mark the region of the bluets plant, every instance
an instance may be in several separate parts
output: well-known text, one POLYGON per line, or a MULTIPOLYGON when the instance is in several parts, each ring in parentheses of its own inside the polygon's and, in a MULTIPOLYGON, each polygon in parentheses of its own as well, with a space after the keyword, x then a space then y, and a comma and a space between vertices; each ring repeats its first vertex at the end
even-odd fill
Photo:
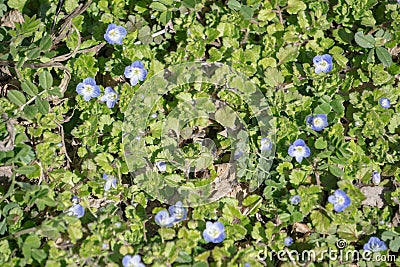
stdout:
POLYGON ((293 243, 293 239, 290 237, 286 237, 284 240, 284 245, 287 246, 291 246, 293 243))
POLYGON ((156 162, 155 164, 157 168, 160 172, 164 172, 166 171, 166 167, 167 167, 165 162, 163 161, 158 161, 160 162, 156 162))
POLYGON ((73 206, 69 209, 68 208, 67 215, 72 216, 77 216, 75 217, 80 218, 84 216, 85 212, 84 208, 83 206, 79 204, 76 204, 73 206))
POLYGON ((102 177, 106 182, 104 186, 104 190, 107 191, 111 188, 111 187, 116 188, 117 184, 115 183, 117 183, 117 179, 113 176, 111 175, 103 174, 103 177, 102 177))
POLYGON ((299 195, 295 195, 290 198, 290 202, 294 205, 295 205, 299 204, 301 199, 299 195))
POLYGON ((377 237, 370 237, 369 241, 365 244, 364 243, 363 249, 367 251, 376 252, 387 250, 387 247, 385 242, 381 240, 377 237))
POLYGON ((379 99, 379 104, 382 106, 380 107, 386 108, 390 108, 391 106, 390 100, 387 98, 383 97, 379 99))
POLYGON ((263 151, 267 150, 271 150, 273 146, 273 144, 271 140, 269 138, 265 137, 263 138, 262 138, 260 142, 261 150, 263 151))
POLYGON ((322 130, 329 125, 327 119, 327 115, 325 114, 318 114, 314 116, 308 116, 306 120, 313 130, 317 131, 321 131, 322 130))
POLYGON ((297 162, 300 163, 302 162, 303 158, 311 156, 310 155, 310 151, 309 147, 305 144, 304 140, 300 139, 298 139, 289 147, 288 152, 288 153, 291 157, 295 157, 297 162))
POLYGON ((126 78, 130 79, 130 82, 131 86, 135 86, 139 81, 143 81, 146 79, 147 75, 147 71, 144 66, 144 64, 140 61, 135 61, 130 65, 125 68, 124 75, 126 78))
POLYGON ((174 218, 176 217, 170 216, 170 214, 165 210, 160 210, 155 216, 155 221, 159 226, 164 227, 172 227, 176 219, 174 218))
POLYGON ((107 107, 110 108, 110 109, 114 107, 115 103, 117 102, 119 98, 119 94, 114 91, 111 87, 106 87, 105 90, 105 94, 101 97, 100 101, 105 102, 106 102, 107 107))
POLYGON ((218 243, 222 242, 225 238, 226 237, 224 225, 220 222, 206 222, 206 228, 203 232, 203 238, 204 238, 206 242, 218 243))
POLYGON ((327 73, 331 71, 332 69, 332 56, 328 54, 325 54, 321 56, 316 56, 313 58, 313 62, 315 66, 315 73, 319 74, 320 73, 322 72, 327 73))
POLYGON ((127 32, 125 28, 121 26, 118 26, 114 24, 109 24, 107 28, 106 32, 104 35, 104 39, 110 44, 116 44, 121 45, 123 41, 123 39, 127 34, 127 32))
POLYGON ((177 201, 175 205, 169 207, 169 209, 168 209, 171 216, 175 218, 175 222, 177 222, 185 220, 187 216, 187 208, 184 207, 182 202, 181 201, 177 201))
POLYGON ((347 195, 346 193, 339 189, 335 191, 334 194, 328 197, 328 201, 334 205, 334 210, 337 212, 341 212, 345 209, 350 206, 351 202, 351 200, 347 195))
POLYGON ((84 79, 83 82, 79 83, 76 88, 76 92, 81 95, 82 95, 85 101, 89 101, 91 98, 95 98, 99 96, 100 96, 100 89, 97 85, 95 80, 92 78, 91 77, 84 79))
POLYGON ((373 184, 378 185, 379 185, 379 184, 381 181, 381 176, 379 172, 375 171, 372 174, 372 180, 373 184))
POLYGON ((141 258, 138 254, 133 256, 129 255, 125 255, 122 260, 122 263, 123 267, 145 267, 145 265, 141 262, 141 258))

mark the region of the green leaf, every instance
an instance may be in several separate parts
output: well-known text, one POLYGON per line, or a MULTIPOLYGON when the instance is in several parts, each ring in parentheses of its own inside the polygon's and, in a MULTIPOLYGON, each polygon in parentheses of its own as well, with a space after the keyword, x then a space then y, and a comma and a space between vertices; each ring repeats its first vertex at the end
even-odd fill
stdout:
POLYGON ((41 242, 39 237, 35 235, 29 235, 25 240, 25 241, 22 248, 23 255, 28 259, 32 257, 31 256, 32 249, 36 249, 40 247, 41 242))
POLYGON ((26 103, 26 99, 24 95, 24 94, 19 91, 15 90, 9 90, 7 94, 7 96, 10 100, 10 101, 19 106, 21 106, 26 103))
POLYGON ((26 52, 26 56, 28 60, 31 59, 37 59, 40 55, 40 50, 39 48, 35 48, 26 52))
POLYGON ((17 173, 26 175, 27 174, 31 174, 38 170, 39 166, 37 165, 33 166, 23 166, 17 169, 16 170, 17 173))
POLYGON ((228 6, 229 8, 237 11, 240 10, 241 6, 240 2, 239 2, 235 0, 229 0, 228 2, 228 6))
POLYGON ((240 12, 243 17, 245 20, 249 20, 253 17, 254 13, 254 10, 251 8, 247 6, 243 6, 240 8, 240 12))
POLYGON ((372 48, 374 47, 376 42, 373 36, 369 34, 368 35, 364 35, 363 32, 360 31, 355 34, 355 40, 358 45, 364 48, 372 48))
POLYGON ((38 112, 38 110, 36 106, 32 106, 29 105, 25 106, 23 112, 24 110, 24 114, 27 119, 33 120, 36 116, 38 112))
POLYGON ((150 4, 150 8, 154 10, 161 11, 167 11, 168 9, 165 5, 159 2, 153 2, 150 4))
POLYGON ((265 77, 264 79, 267 85, 275 87, 284 82, 284 76, 279 72, 277 68, 268 68, 265 72, 265 77))
POLYGON ((299 54, 298 47, 296 46, 288 45, 288 46, 280 48, 278 54, 277 52, 277 57, 279 60, 279 65, 289 62, 294 61, 296 61, 299 54))
POLYGON ((215 119, 224 126, 232 128, 235 126, 236 114, 237 113, 230 111, 232 110, 225 108, 227 107, 221 107, 223 108, 218 109, 215 114, 215 119))
POLYGON ((334 176, 338 177, 342 177, 344 175, 344 171, 340 169, 340 168, 335 165, 329 165, 329 170, 334 176))
POLYGON ((53 78, 50 72, 46 71, 45 71, 39 74, 39 82, 40 86, 46 90, 50 88, 53 84, 53 78))
POLYGON ((245 206, 249 206, 253 204, 258 201, 261 197, 262 196, 256 195, 249 195, 251 196, 247 196, 243 201, 243 205, 245 206))
POLYGON ((320 137, 316 140, 315 144, 314 144, 316 149, 325 149, 327 146, 327 142, 322 138, 324 137, 320 137))
POLYGON ((25 91, 24 92, 31 96, 36 96, 38 94, 38 90, 37 86, 30 81, 28 79, 21 84, 21 88, 25 91))
POLYGON ((11 8, 16 9, 22 12, 23 9, 27 1, 28 0, 9 0, 7 3, 7 5, 11 8))
POLYGON ((314 226, 316 231, 321 234, 327 234, 331 224, 331 223, 330 219, 323 213, 319 211, 313 210, 315 211, 312 211, 310 216, 312 223, 314 226))
POLYGON ((49 111, 50 106, 48 101, 47 100, 43 100, 38 97, 38 99, 37 97, 35 101, 36 107, 37 107, 39 112, 44 115, 48 113, 49 111))
POLYGON ((299 11, 305 10, 307 6, 302 2, 304 1, 294 0, 290 0, 288 1, 287 12, 290 14, 295 14, 299 13, 299 11))
POLYGON ((390 54, 386 48, 382 47, 378 46, 380 47, 376 47, 376 53, 378 58, 385 67, 390 67, 393 63, 392 59, 392 55, 390 54))
POLYGON ((50 35, 48 34, 46 34, 41 40, 39 46, 42 51, 47 51, 51 48, 52 44, 52 39, 50 35))
POLYGON ((398 237, 394 238, 396 239, 390 241, 389 245, 389 249, 394 252, 398 252, 400 248, 400 238, 398 237))

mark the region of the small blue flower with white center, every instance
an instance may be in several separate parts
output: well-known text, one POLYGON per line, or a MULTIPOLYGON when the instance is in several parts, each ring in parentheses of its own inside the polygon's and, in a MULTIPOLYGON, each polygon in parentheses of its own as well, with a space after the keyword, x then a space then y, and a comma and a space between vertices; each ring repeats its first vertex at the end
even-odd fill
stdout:
POLYGON ((308 116, 306 120, 309 125, 311 125, 311 128, 316 131, 320 131, 322 130, 329 125, 327 119, 327 115, 325 114, 318 114, 314 116, 308 116))
POLYGON ((177 222, 185 220, 187 216, 187 208, 184 207, 182 202, 180 201, 178 201, 174 206, 170 206, 168 210, 169 210, 170 215, 175 218, 175 222, 177 222))
POLYGON ((363 249, 367 251, 376 252, 380 251, 387 250, 387 247, 384 241, 381 241, 379 238, 375 237, 370 237, 369 241, 365 244, 364 243, 363 249))
POLYGON ((381 180, 381 176, 379 172, 375 171, 372 173, 372 180, 373 184, 378 185, 379 185, 379 184, 381 180))
POLYGON ((341 212, 345 209, 350 206, 351 202, 351 200, 346 194, 346 193, 339 189, 335 191, 334 194, 328 197, 328 201, 334 205, 334 210, 337 212, 341 212))
POLYGON ((169 227, 173 226, 173 225, 175 221, 175 217, 171 216, 170 215, 166 210, 162 210, 158 212, 155 217, 155 221, 159 226, 164 227, 169 227))
POLYGON ((84 208, 80 204, 76 204, 73 206, 69 209, 68 208, 67 215, 72 216, 77 216, 75 217, 80 218, 84 216, 85 212, 84 208))
POLYGON ((104 35, 104 39, 110 44, 117 44, 121 45, 122 43, 123 38, 127 35, 127 32, 125 28, 121 26, 118 26, 114 24, 109 24, 107 28, 106 32, 104 35))
POLYGON ((158 161, 160 162, 156 162, 155 164, 157 168, 160 172, 165 172, 166 170, 166 163, 163 161, 158 161))
POLYGON ((128 255, 124 256, 123 260, 122 261, 122 265, 125 267, 145 267, 145 265, 141 262, 141 258, 139 254, 132 256, 128 255))
POLYGON ((293 239, 290 237, 286 237, 284 240, 284 245, 287 246, 291 246, 293 243, 293 239))
POLYGON ((106 182, 104 186, 104 190, 107 191, 112 187, 115 188, 117 187, 116 182, 117 184, 117 179, 113 176, 111 175, 103 174, 103 177, 102 177, 106 182))
POLYGON ((125 68, 124 75, 126 78, 130 79, 130 82, 131 86, 135 86, 138 82, 139 81, 144 81, 147 76, 147 71, 144 66, 144 64, 140 61, 139 60, 134 62, 133 63, 125 68))
POLYGON ((262 138, 260 142, 261 150, 262 151, 271 150, 273 146, 273 144, 272 142, 269 138, 265 137, 263 138, 262 138))
POLYGON ((325 54, 321 56, 316 56, 313 58, 313 62, 315 66, 315 73, 319 74, 320 73, 322 72, 327 73, 331 71, 332 69, 332 58, 329 54, 325 54))
POLYGON ((224 225, 220 222, 216 222, 212 223, 213 222, 206 222, 206 228, 203 232, 203 238, 204 238, 206 242, 218 243, 222 242, 225 238, 226 237, 225 233, 225 229, 224 225))
POLYGON ((385 108, 389 108, 391 107, 390 100, 387 98, 383 97, 379 99, 379 103, 381 106, 381 107, 385 108))
POLYGON ((299 195, 294 195, 296 196, 292 196, 290 199, 290 201, 293 205, 297 205, 299 204, 301 199, 299 195))
POLYGON ((288 152, 288 153, 291 157, 295 157, 297 162, 300 163, 301 163, 303 158, 311 156, 310 155, 310 151, 309 147, 305 144, 304 140, 300 139, 298 139, 289 147, 288 152))
POLYGON ((117 102, 119 98, 119 94, 114 91, 111 87, 106 87, 105 90, 105 94, 101 97, 100 101, 105 102, 106 102, 107 107, 110 108, 110 109, 114 107, 115 103, 117 102))
POLYGON ((95 98, 99 96, 100 96, 100 89, 96 84, 95 80, 94 79, 89 77, 89 78, 84 79, 83 82, 79 83, 76 88, 76 92, 81 95, 82 95, 85 101, 89 101, 91 98, 95 98))

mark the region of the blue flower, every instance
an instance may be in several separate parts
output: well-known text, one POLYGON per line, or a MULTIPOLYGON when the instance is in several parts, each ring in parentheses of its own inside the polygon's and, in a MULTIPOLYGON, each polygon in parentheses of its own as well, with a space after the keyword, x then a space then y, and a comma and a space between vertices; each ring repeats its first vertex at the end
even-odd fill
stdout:
POLYGON ((69 209, 68 208, 67 215, 72 216, 77 216, 75 217, 80 218, 84 216, 85 211, 83 207, 79 204, 75 204, 74 206, 69 209))
POLYGON ((169 210, 170 215, 175 218, 175 222, 177 222, 185 220, 187 216, 187 208, 184 207, 181 201, 178 201, 174 206, 170 206, 168 210, 169 210))
POLYGON ((266 138, 262 138, 260 142, 261 150, 261 151, 270 150, 271 150, 273 145, 272 141, 268 138, 264 137, 266 138))
POLYGON ((104 39, 110 44, 117 44, 121 45, 122 43, 123 38, 127 35, 127 32, 125 28, 121 26, 118 26, 114 24, 109 24, 107 28, 106 32, 104 35, 104 39))
POLYGON ((293 243, 293 239, 290 237, 286 237, 284 240, 284 245, 287 246, 291 246, 293 243))
POLYGON ((315 72, 318 74, 322 72, 327 73, 331 71, 332 67, 332 58, 329 54, 325 54, 321 56, 316 56, 313 58, 313 62, 315 66, 315 72))
POLYGON ((82 95, 85 101, 89 101, 92 98, 98 97, 100 94, 100 89, 96 84, 95 80, 92 78, 87 78, 82 81, 84 82, 79 83, 76 88, 76 92, 81 95, 82 95))
POLYGON ((379 99, 379 104, 384 108, 389 108, 391 107, 390 100, 387 98, 383 97, 379 99))
POLYGON ((166 170, 166 163, 163 161, 159 161, 161 162, 156 162, 155 164, 159 171, 161 172, 165 172, 166 170))
POLYGON ((158 225, 162 227, 171 227, 175 221, 175 217, 169 215, 169 214, 166 210, 162 210, 158 212, 155 217, 155 220, 158 225))
POLYGON ((116 188, 117 179, 113 176, 105 174, 104 173, 102 179, 106 180, 105 187, 104 185, 104 190, 107 191, 111 188, 111 186, 114 188, 116 188))
POLYGON ((145 267, 145 265, 141 262, 141 258, 140 255, 133 255, 135 256, 125 255, 122 261, 122 265, 125 267, 145 267))
POLYGON ((334 193, 335 194, 328 197, 328 201, 334 205, 334 210, 337 212, 341 212, 345 209, 350 206, 351 202, 350 198, 346 195, 346 193, 341 190, 337 189, 334 193))
POLYGON ((292 196, 290 199, 290 202, 294 205, 295 205, 299 204, 301 199, 299 195, 294 195, 296 196, 292 196))
POLYGON ((110 87, 106 87, 105 90, 105 94, 101 97, 100 101, 105 102, 106 102, 108 108, 113 108, 115 104, 118 100, 119 98, 119 94, 118 94, 110 87))
POLYGON ((224 225, 220 222, 216 222, 212 223, 213 222, 206 222, 206 228, 203 232, 203 238, 204 238, 206 242, 218 243, 222 242, 225 238, 226 237, 225 233, 225 229, 224 225))
POLYGON ((400 0, 397 0, 397 3, 400 4, 400 0))
POLYGON ((300 139, 298 139, 289 147, 288 152, 288 153, 291 157, 295 157, 297 162, 301 163, 303 158, 311 156, 310 155, 310 151, 309 147, 305 144, 304 140, 300 139))
POLYGON ((381 176, 379 172, 375 171, 372 173, 372 180, 373 184, 377 185, 379 184, 381 180, 381 176))
POLYGON ((131 86, 135 86, 138 82, 139 81, 144 81, 147 75, 147 71, 144 67, 143 63, 140 61, 135 61, 130 65, 125 68, 124 75, 126 78, 130 79, 130 82, 131 86))
POLYGON ((238 160, 239 159, 243 156, 243 152, 240 150, 235 150, 234 155, 234 160, 238 160))
POLYGON ((309 125, 311 125, 311 128, 316 131, 320 131, 322 130, 329 125, 327 119, 327 115, 325 114, 318 114, 314 116, 308 116, 306 120, 309 125))
MULTIPOLYGON (((246 263, 245 262, 244 267, 250 267, 251 266, 250 263, 246 263)), ((399 0, 399 1, 400 1, 400 0, 399 0)))
POLYGON ((387 247, 384 241, 381 241, 379 238, 375 237, 370 237, 369 241, 365 244, 364 243, 363 249, 367 251, 367 250, 369 251, 376 252, 380 251, 387 250, 387 247))

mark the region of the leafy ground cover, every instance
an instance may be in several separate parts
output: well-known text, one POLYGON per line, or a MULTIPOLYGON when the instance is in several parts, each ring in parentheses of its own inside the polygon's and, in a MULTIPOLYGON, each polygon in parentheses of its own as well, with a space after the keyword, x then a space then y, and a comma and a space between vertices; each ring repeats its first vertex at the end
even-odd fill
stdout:
POLYGON ((400 79, 400 3, 396 1, 355 0, 316 1, 282 0, 272 1, 250 0, 245 1, 167 0, 150 1, 104 0, 79 1, 9 0, 0 4, 0 86, 1 92, 0 157, 0 263, 4 266, 352 266, 400 266, 400 199, 400 117, 399 113, 400 79))

